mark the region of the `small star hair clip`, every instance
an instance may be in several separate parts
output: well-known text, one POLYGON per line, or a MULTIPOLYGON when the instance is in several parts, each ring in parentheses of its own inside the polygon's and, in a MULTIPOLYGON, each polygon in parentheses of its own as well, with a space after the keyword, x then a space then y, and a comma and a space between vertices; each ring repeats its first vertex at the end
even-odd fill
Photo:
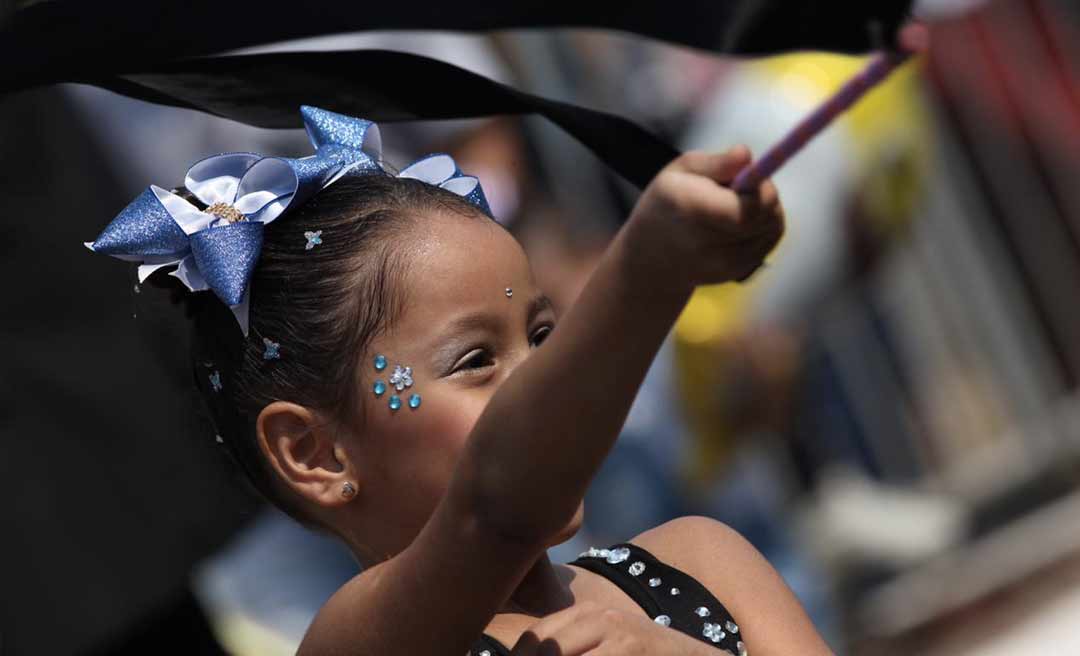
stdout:
POLYGON ((322 244, 322 230, 315 231, 304 231, 304 237, 308 240, 305 246, 305 250, 311 250, 317 245, 322 244))
POLYGON ((214 392, 220 392, 223 386, 222 385, 220 373, 219 371, 215 370, 208 377, 214 392))
POLYGON ((264 360, 270 361, 280 359, 280 344, 264 337, 263 341, 265 348, 263 355, 264 360))

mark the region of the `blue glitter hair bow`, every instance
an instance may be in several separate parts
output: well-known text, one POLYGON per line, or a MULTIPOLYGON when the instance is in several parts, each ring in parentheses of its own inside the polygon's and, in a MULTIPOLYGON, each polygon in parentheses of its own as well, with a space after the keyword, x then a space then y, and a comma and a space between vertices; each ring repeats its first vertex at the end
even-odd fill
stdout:
MULTIPOLYGON (((192 291, 212 290, 233 312, 245 336, 248 332, 249 283, 262 247, 264 226, 344 176, 380 173, 381 139, 375 123, 304 105, 300 110, 306 131, 316 154, 300 159, 269 157, 251 153, 224 153, 197 162, 187 171, 184 187, 207 207, 201 210, 181 196, 152 185, 124 209, 88 247, 95 252, 139 263, 138 275, 140 283, 158 269, 176 264, 173 274, 192 291)), ((477 178, 463 175, 448 155, 431 155, 404 169, 399 176, 419 179, 456 193, 491 215, 477 178)))

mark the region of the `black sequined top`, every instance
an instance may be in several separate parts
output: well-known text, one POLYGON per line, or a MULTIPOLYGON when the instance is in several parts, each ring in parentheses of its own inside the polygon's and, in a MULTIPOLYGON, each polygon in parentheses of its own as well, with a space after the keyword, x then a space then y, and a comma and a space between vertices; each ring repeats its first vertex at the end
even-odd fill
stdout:
MULTIPOLYGON (((742 633, 727 609, 699 582, 685 573, 660 561, 643 548, 629 543, 621 543, 606 549, 591 549, 569 564, 583 568, 607 578, 620 588, 657 622, 738 656, 746 656, 742 633)), ((490 636, 485 635, 469 653, 473 656, 509 656, 510 650, 490 636)))

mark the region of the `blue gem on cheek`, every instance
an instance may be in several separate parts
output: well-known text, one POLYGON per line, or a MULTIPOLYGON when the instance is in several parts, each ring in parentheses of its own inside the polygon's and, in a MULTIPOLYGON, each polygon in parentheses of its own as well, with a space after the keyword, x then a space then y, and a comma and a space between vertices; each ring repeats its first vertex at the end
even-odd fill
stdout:
POLYGON ((400 398, 396 395, 391 395, 389 398, 389 405, 390 409, 396 411, 401 407, 401 402, 400 398))
POLYGON ((386 384, 380 380, 376 380, 373 386, 373 391, 376 396, 380 396, 385 393, 386 389, 386 384))
POLYGON ((376 371, 381 371, 385 369, 387 365, 387 361, 384 355, 377 355, 374 360, 374 364, 376 371))
POLYGON ((410 408, 415 409, 419 407, 421 403, 421 397, 417 394, 413 394, 410 398, 408 403, 410 408))

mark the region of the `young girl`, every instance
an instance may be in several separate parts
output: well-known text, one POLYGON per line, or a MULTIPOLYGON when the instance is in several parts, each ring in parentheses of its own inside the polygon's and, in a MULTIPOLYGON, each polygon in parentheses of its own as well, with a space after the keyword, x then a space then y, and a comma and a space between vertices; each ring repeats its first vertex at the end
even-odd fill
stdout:
POLYGON ((750 653, 756 655, 830 653, 787 586, 751 545, 722 524, 699 516, 676 519, 607 549, 592 549, 570 565, 553 565, 545 552, 579 530, 584 492, 614 442, 647 367, 696 285, 745 279, 782 236, 783 215, 774 186, 766 182, 751 194, 737 195, 723 185, 751 160, 745 147, 717 154, 687 153, 668 165, 649 185, 573 307, 558 322, 516 240, 488 215, 480 186, 440 155, 392 175, 379 165, 377 129, 366 122, 306 107, 303 116, 318 153, 301 161, 232 154, 200 162, 187 175, 188 194, 152 187, 112 223, 91 249, 142 263, 141 277, 168 263, 189 289, 215 292, 190 295, 196 328, 195 376, 213 414, 218 437, 262 493, 302 523, 340 536, 366 568, 323 606, 301 645, 300 654, 600 655, 750 653))

